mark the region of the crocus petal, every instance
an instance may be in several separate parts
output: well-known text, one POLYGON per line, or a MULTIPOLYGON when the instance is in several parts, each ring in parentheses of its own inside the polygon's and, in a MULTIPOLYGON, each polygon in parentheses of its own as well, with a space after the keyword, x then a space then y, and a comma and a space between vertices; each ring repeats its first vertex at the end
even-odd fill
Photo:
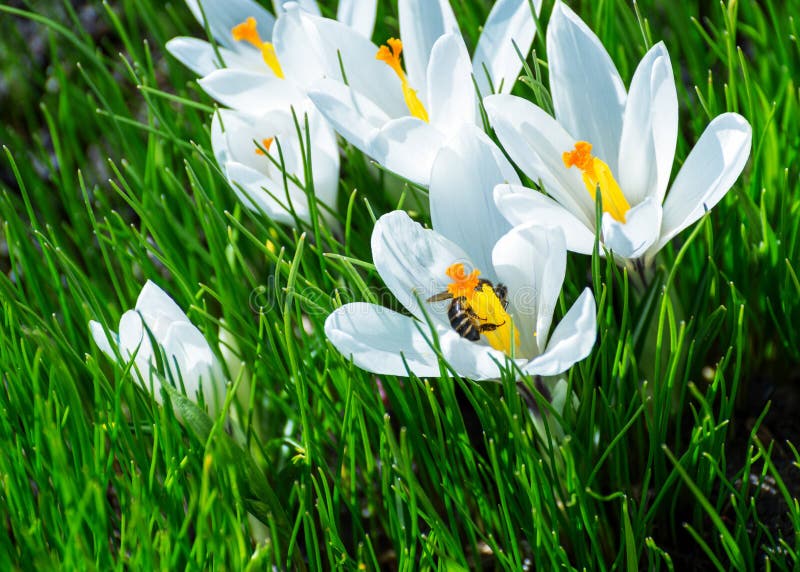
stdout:
POLYGON ((493 280, 492 249, 499 238, 511 228, 494 205, 491 190, 496 184, 509 180, 518 180, 511 166, 496 146, 481 130, 474 126, 464 125, 449 139, 436 158, 432 170, 429 195, 432 225, 436 232, 462 247, 486 278, 493 280))
POLYGON ((273 27, 275 23, 275 17, 253 0, 185 0, 188 6, 199 23, 204 24, 203 13, 213 37, 220 44, 228 48, 238 51, 249 49, 256 53, 255 49, 233 40, 231 29, 244 21, 250 16, 256 19, 258 32, 264 41, 271 41, 273 27), (202 12, 199 5, 202 4, 202 12))
MULTIPOLYGON (((532 14, 529 0, 500 0, 494 4, 481 33, 473 58, 474 75, 480 92, 484 96, 494 93, 510 93, 522 68, 523 62, 518 55, 517 48, 523 57, 528 56, 536 31, 535 22, 532 14)), ((541 9, 541 0, 534 0, 533 5, 538 16, 541 9)))
POLYGON ((512 95, 494 95, 483 99, 486 111, 501 143, 516 164, 532 179, 543 184, 546 192, 589 227, 594 228, 594 202, 583 184, 580 171, 575 168, 567 169, 563 162, 563 153, 574 149, 575 141, 562 126, 543 110, 527 100, 512 95))
POLYGON ((669 55, 663 43, 658 43, 644 57, 634 73, 624 113, 619 159, 619 182, 629 204, 636 205, 648 196, 654 197, 656 203, 661 204, 667 188, 674 158, 678 132, 678 99, 669 55))
POLYGON ((169 295, 152 281, 148 280, 143 287, 137 299, 135 308, 142 317, 153 335, 160 341, 165 337, 168 327, 177 322, 190 323, 187 316, 169 295))
POLYGON ((370 100, 349 87, 338 81, 330 80, 322 80, 314 84, 314 89, 309 91, 308 96, 318 109, 339 134, 351 144, 363 152, 369 155, 371 142, 376 136, 380 127, 391 119, 383 110, 370 100))
POLYGON ((338 190, 340 159, 338 146, 334 131, 321 114, 316 109, 312 109, 309 113, 309 138, 311 142, 310 153, 315 194, 319 201, 332 208, 336 206, 336 199, 338 190))
POLYGON ((474 124, 477 108, 474 87, 472 79, 472 68, 466 46, 460 34, 448 34, 439 38, 433 46, 427 71, 428 91, 427 103, 430 120, 438 128, 446 132, 455 128, 462 123, 474 124))
POLYGON ((207 341, 197 327, 187 321, 172 323, 162 343, 176 386, 180 389, 181 381, 187 396, 195 401, 201 392, 211 414, 218 412, 224 406, 226 391, 226 382, 220 366, 207 341))
POLYGON ((266 172, 273 168, 270 159, 265 155, 256 152, 258 148, 256 142, 260 143, 266 138, 276 136, 278 132, 287 128, 284 116, 289 114, 285 112, 274 112, 266 114, 262 118, 229 109, 218 109, 212 117, 211 134, 212 150, 219 166, 223 167, 229 162, 238 162, 259 171, 266 172), (275 117, 280 117, 281 121, 276 125, 275 117))
POLYGON ((574 215, 554 200, 540 192, 518 185, 508 185, 504 184, 495 186, 494 193, 495 206, 512 226, 528 223, 533 223, 539 226, 551 226, 560 228, 566 238, 566 250, 583 254, 591 254, 594 246, 594 232, 574 215))
POLYGON ((406 72, 412 88, 416 89, 421 94, 427 93, 427 68, 432 48, 437 39, 444 34, 453 33, 460 34, 457 22, 448 0, 399 0, 398 7, 400 33, 403 44, 403 53, 406 72))
POLYGON ((655 248, 655 252, 663 247, 671 238, 697 220, 721 200, 742 172, 750 153, 752 136, 751 127, 743 117, 735 113, 725 113, 715 118, 708 126, 687 158, 676 178, 664 203, 661 236, 655 248))
MULTIPOLYGON (((358 367, 377 374, 407 376, 409 372, 421 377, 438 377, 441 372, 436 354, 432 348, 433 337, 425 323, 380 306, 364 303, 352 303, 335 310, 325 321, 325 331, 328 338, 338 351, 353 361, 358 367)), ((440 325, 437 330, 442 357, 462 376, 474 379, 491 379, 499 376, 498 362, 504 365, 505 355, 483 344, 466 340, 450 329, 440 325)))
MULTIPOLYGON (((136 366, 143 379, 149 384, 152 369, 154 353, 150 337, 145 330, 142 316, 135 310, 129 310, 122 315, 119 325, 119 346, 120 354, 123 360, 130 360, 131 356, 136 354, 135 361, 136 366)), ((152 332, 154 339, 159 342, 158 332, 152 332)))
POLYGON ((544 351, 555 307, 564 279, 566 268, 566 243, 562 232, 556 228, 545 228, 535 224, 527 223, 514 228, 498 241, 492 253, 495 270, 500 281, 508 287, 509 299, 509 310, 520 335, 520 356, 530 358, 544 351))
POLYGON ((417 320, 377 305, 364 303, 352 303, 345 305, 331 313, 326 320, 324 328, 326 335, 335 348, 359 367, 376 374, 406 376, 409 370, 419 377, 429 377, 438 376, 440 372, 438 359, 429 342, 421 332, 427 327, 417 320))
POLYGON ((372 37, 375 23, 377 7, 377 0, 339 0, 337 15, 337 20, 353 29, 363 36, 368 39, 372 37))
POLYGON ((222 67, 228 67, 256 72, 263 72, 264 64, 257 52, 251 51, 240 53, 221 47, 217 48, 222 61, 218 57, 212 45, 204 40, 188 37, 176 37, 166 43, 167 50, 184 65, 193 71, 199 76, 205 76, 222 67))
POLYGON ((413 220, 403 211, 393 211, 382 216, 376 223, 372 234, 371 245, 374 264, 385 284, 405 308, 417 318, 424 319, 424 313, 450 327, 446 316, 447 304, 425 302, 429 297, 446 290, 450 280, 446 273, 447 268, 456 262, 464 263, 469 269, 473 266, 464 251, 458 246, 436 232, 424 228, 413 220), (425 303, 425 311, 419 306, 425 303))
POLYGON ((318 16, 322 15, 316 0, 273 0, 273 6, 276 14, 280 14, 294 8, 295 6, 303 11, 318 16))
POLYGON ((293 209, 296 216, 302 220, 309 221, 309 216, 306 194, 292 182, 288 180, 289 194, 288 199, 283 180, 277 181, 243 164, 231 162, 225 165, 225 169, 232 187, 237 196, 247 208, 257 212, 261 210, 272 219, 285 224, 292 224, 296 221, 289 210, 293 209))
MULTIPOLYGON (((384 62, 375 58, 379 48, 365 37, 338 21, 301 14, 306 27, 312 26, 317 31, 308 37, 313 41, 318 58, 325 63, 324 68, 328 78, 341 81, 382 109, 391 117, 401 117, 409 114, 400 81, 395 72, 384 62)), ((302 61, 298 61, 298 65, 302 67, 302 61)), ((290 43, 289 50, 293 47, 290 43)))
MULTIPOLYGON (((277 20, 274 31, 274 49, 282 70, 286 77, 297 85, 307 89, 317 80, 329 75, 326 63, 326 59, 322 49, 322 41, 316 28, 307 13, 301 10, 298 4, 291 3, 290 8, 285 10, 277 20)), ((318 9, 314 2, 314 8, 318 9)))
POLYGON ((629 210, 626 214, 626 222, 622 223, 612 218, 609 213, 604 213, 602 224, 602 236, 603 244, 616 255, 622 258, 632 259, 640 257, 656 241, 661 224, 662 210, 653 197, 648 197, 643 202, 629 210))
POLYGON ((236 109, 256 113, 278 108, 287 108, 293 105, 299 108, 297 113, 302 113, 305 97, 290 82, 260 73, 234 69, 219 69, 197 81, 210 96, 224 105, 236 109))
POLYGON ((590 354, 595 342, 597 329, 596 318, 596 306, 594 296, 587 287, 557 326, 550 339, 545 352, 528 363, 523 369, 527 374, 544 376, 556 375, 565 371, 577 362, 582 360, 590 354))
POLYGON ((369 152, 378 162, 389 170, 411 181, 424 186, 428 186, 434 159, 445 140, 444 134, 431 125, 415 117, 405 117, 387 122, 371 142, 369 152))
POLYGON ((551 91, 556 117, 574 139, 587 141, 593 145, 592 153, 604 161, 616 172, 626 95, 625 89, 616 67, 597 37, 569 7, 558 1, 555 6, 547 30, 547 50, 551 91))
POLYGON ((90 332, 96 344, 100 350, 110 358, 115 359, 115 354, 114 347, 119 345, 118 335, 112 331, 108 331, 108 336, 106 335, 106 331, 99 322, 92 320, 89 323, 90 332))

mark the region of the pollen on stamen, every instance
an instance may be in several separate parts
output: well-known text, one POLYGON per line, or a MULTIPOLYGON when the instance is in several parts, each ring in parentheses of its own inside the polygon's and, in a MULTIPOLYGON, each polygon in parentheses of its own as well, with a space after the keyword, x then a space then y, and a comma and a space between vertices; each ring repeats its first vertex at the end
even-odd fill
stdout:
POLYGON ((384 62, 395 72, 401 82, 404 99, 411 115, 429 123, 428 113, 418 96, 416 90, 412 88, 403 69, 400 58, 403 48, 401 40, 394 38, 390 38, 385 45, 381 46, 376 54, 376 59, 384 62))
POLYGON ((446 275, 454 281, 447 285, 447 291, 455 297, 465 297, 469 299, 473 296, 478 283, 479 270, 473 269, 468 275, 465 272, 463 263, 456 263, 447 268, 446 275))
POLYGON ((625 223, 627 213, 631 208, 621 189, 609 167, 605 162, 591 154, 592 145, 585 141, 576 141, 573 151, 565 151, 562 155, 562 159, 566 168, 577 167, 582 173, 582 180, 590 196, 595 200, 598 188, 602 198, 603 211, 609 214, 617 221, 625 223))
POLYGON ((269 152, 271 146, 274 140, 274 137, 266 138, 261 140, 261 147, 256 147, 255 153, 258 155, 266 155, 265 151, 269 152), (262 149, 263 146, 263 151, 262 149))
POLYGON ((274 47, 270 42, 266 42, 261 39, 257 29, 257 22, 255 18, 250 16, 243 22, 235 26, 231 30, 232 36, 235 41, 246 41, 261 51, 262 59, 278 78, 285 78, 276 53, 274 47))

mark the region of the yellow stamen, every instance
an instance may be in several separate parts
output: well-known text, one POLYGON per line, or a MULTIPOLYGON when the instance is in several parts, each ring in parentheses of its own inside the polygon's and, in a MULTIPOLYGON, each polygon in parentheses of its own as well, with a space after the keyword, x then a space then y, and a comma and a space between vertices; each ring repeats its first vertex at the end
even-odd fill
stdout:
MULTIPOLYGON (((469 274, 465 273, 463 264, 457 263, 450 266, 446 271, 447 276, 454 281, 448 285, 448 291, 455 297, 465 297, 468 305, 477 317, 476 321, 481 324, 495 324, 499 326, 492 331, 481 332, 491 347, 510 355, 512 350, 511 341, 512 321, 490 283, 484 283, 479 286, 478 276, 480 272, 474 268, 469 274)), ((514 343, 515 347, 519 345, 519 333, 514 329, 514 343)))
POLYGON ((403 48, 401 40, 395 38, 391 38, 387 41, 387 45, 380 46, 375 58, 384 62, 396 73, 401 82, 405 101, 411 115, 429 123, 428 113, 418 96, 416 90, 411 87, 401 64, 400 58, 403 48))
POLYGON ((269 42, 263 42, 257 30, 257 23, 254 17, 248 17, 245 21, 233 27, 231 31, 234 41, 246 41, 261 51, 262 57, 265 62, 277 77, 282 79, 284 76, 273 45, 269 42))
POLYGON ((264 150, 257 146, 255 152, 256 154, 261 155, 266 155, 265 151, 269 152, 271 146, 274 140, 274 136, 269 138, 262 139, 261 143, 264 150))
POLYGON ((582 173, 583 182, 594 201, 596 196, 596 190, 599 186, 601 192, 603 211, 608 213, 617 221, 625 223, 627 211, 631 208, 614 177, 608 165, 598 158, 591 155, 592 145, 585 141, 577 141, 573 151, 564 151, 562 158, 566 168, 577 167, 582 173))

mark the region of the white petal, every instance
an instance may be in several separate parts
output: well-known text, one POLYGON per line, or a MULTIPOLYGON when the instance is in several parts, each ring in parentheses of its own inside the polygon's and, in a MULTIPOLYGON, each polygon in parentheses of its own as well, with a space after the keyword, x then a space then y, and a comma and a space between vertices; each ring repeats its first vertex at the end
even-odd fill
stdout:
POLYGON ((399 0, 398 7, 400 33, 403 44, 403 54, 406 72, 412 88, 416 89, 421 94, 427 93, 427 68, 432 48, 437 39, 444 34, 453 33, 460 34, 457 22, 448 0, 399 0))
POLYGON ((309 91, 309 97, 338 133, 351 144, 366 154, 370 154, 370 143, 378 133, 378 129, 391 119, 379 106, 339 81, 329 80, 323 80, 316 83, 313 89, 309 91))
POLYGON ((451 281, 446 274, 447 268, 457 262, 464 263, 469 271, 474 266, 461 248, 432 230, 425 229, 413 220, 403 211, 394 211, 384 215, 377 221, 372 234, 371 244, 373 260, 377 270, 386 285, 405 308, 417 318, 425 319, 420 303, 425 304, 425 313, 445 325, 450 324, 446 317, 447 303, 426 303, 428 298, 445 290, 451 281))
POLYGON ((320 16, 320 10, 316 0, 273 0, 273 4, 276 14, 281 14, 294 8, 295 6, 305 12, 318 16, 320 16))
POLYGON ((291 82, 273 77, 264 74, 233 69, 221 69, 215 71, 198 81, 201 86, 212 98, 229 107, 253 113, 263 112, 271 109, 286 108, 293 105, 302 106, 305 96, 295 88, 291 82))
POLYGON ((332 128, 317 110, 313 109, 309 114, 309 136, 311 143, 310 153, 315 194, 319 201, 332 208, 336 208, 336 199, 338 191, 340 161, 338 145, 332 128))
POLYGON ((98 321, 91 320, 89 323, 90 332, 98 348, 111 359, 116 359, 114 347, 119 345, 118 335, 114 332, 109 330, 107 335, 102 325, 98 321))
POLYGON ((741 116, 734 113, 725 113, 715 118, 708 126, 687 158, 676 178, 664 203, 661 236, 655 250, 662 248, 673 236, 697 220, 722 199, 739 176, 745 165, 750 154, 752 135, 750 124, 741 116))
POLYGON ((227 175, 233 189, 237 196, 247 208, 257 212, 261 210, 272 219, 285 224, 291 224, 296 221, 289 210, 290 205, 299 219, 309 221, 307 197, 292 181, 288 181, 288 199, 286 187, 283 180, 275 180, 241 163, 229 162, 225 167, 227 175))
POLYGON ((439 152, 433 166, 429 194, 432 224, 435 231, 462 247, 485 278, 493 279, 492 249, 499 238, 511 228, 494 205, 492 191, 496 184, 506 181, 509 175, 518 180, 511 166, 493 142, 477 127, 465 125, 453 135, 439 152))
POLYGON ((445 131, 457 128, 462 123, 474 124, 477 110, 475 92, 472 77, 472 68, 466 46, 460 34, 448 34, 439 38, 433 46, 427 71, 428 91, 427 103, 430 120, 438 128, 445 131))
POLYGON ((500 281, 508 287, 509 310, 520 335, 520 357, 532 358, 544 350, 555 307, 564 279, 566 268, 566 247, 564 235, 558 228, 545 228, 529 223, 515 227, 499 240, 493 251, 494 267, 500 281))
POLYGON ((498 209, 512 226, 528 223, 533 223, 539 226, 551 226, 560 228, 566 238, 566 250, 583 254, 591 254, 594 246, 594 232, 579 219, 554 200, 540 192, 518 185, 497 185, 494 190, 494 199, 498 209))
POLYGON ((164 351, 175 383, 179 389, 182 381, 186 396, 197 402, 201 392, 212 416, 220 411, 224 404, 226 392, 226 381, 220 367, 207 341, 199 330, 190 322, 172 324, 163 342, 164 351))
POLYGON ((274 46, 277 58, 285 77, 303 89, 307 89, 316 81, 328 75, 327 57, 323 51, 321 38, 310 17, 295 5, 291 9, 285 10, 277 20, 274 31, 274 46))
MULTIPOLYGON (((330 341, 339 352, 351 359, 358 367, 377 374, 407 376, 409 370, 419 377, 438 377, 440 373, 437 357, 431 346, 433 338, 426 324, 415 319, 376 305, 363 303, 352 303, 335 310, 326 320, 325 331, 330 341)), ((498 363, 504 366, 506 359, 503 354, 480 342, 472 342, 461 337, 451 328, 439 325, 437 330, 442 356, 461 376, 478 380, 499 378, 498 363)))
POLYGON ((161 342, 166 334, 169 327, 178 322, 190 323, 187 316, 169 295, 152 281, 148 280, 141 290, 137 300, 135 308, 142 317, 153 335, 161 342))
POLYGON ((308 36, 313 40, 318 59, 325 62, 325 72, 328 77, 345 83, 362 96, 370 100, 391 117, 401 117, 408 114, 399 78, 389 66, 375 57, 379 48, 367 38, 340 22, 329 19, 303 15, 304 25, 313 27, 316 32, 308 36))
POLYGON ((221 47, 217 48, 222 61, 218 57, 212 45, 204 40, 188 37, 177 37, 168 41, 166 45, 167 50, 184 65, 201 77, 223 67, 227 67, 263 73, 265 65, 260 56, 253 50, 240 53, 221 47))
MULTIPOLYGON (((253 0, 185 0, 188 6, 200 24, 204 24, 203 12, 212 35, 217 42, 224 46, 238 51, 243 49, 244 44, 234 41, 231 32, 232 28, 243 22, 249 17, 255 17, 257 24, 257 30, 264 41, 271 41, 273 27, 275 23, 275 17, 253 0), (202 4, 202 13, 199 5, 202 4)), ((251 50, 257 53, 255 49, 251 50)))
POLYGON ((370 143, 369 154, 375 158, 378 162, 389 170, 411 181, 424 186, 428 186, 434 159, 445 140, 444 134, 431 125, 417 118, 408 116, 404 118, 388 121, 370 143))
POLYGON ((368 39, 372 37, 375 23, 377 7, 377 0, 339 0, 337 15, 337 20, 353 29, 368 39))
POLYGON ((219 166, 223 168, 229 162, 239 162, 265 174, 275 170, 269 158, 265 155, 257 153, 256 141, 260 143, 266 138, 280 136, 283 142, 282 132, 288 132, 292 142, 296 139, 294 132, 295 128, 291 121, 284 118, 290 114, 283 112, 270 112, 261 117, 256 116, 229 109, 218 109, 212 117, 211 136, 212 150, 219 166), (276 117, 281 119, 276 123, 276 117))
POLYGON ((563 153, 574 149, 575 141, 558 122, 540 108, 527 100, 512 95, 493 95, 484 99, 484 104, 493 126, 501 143, 512 159, 532 180, 542 183, 547 193, 590 228, 594 227, 594 202, 583 184, 580 171, 575 168, 567 169, 563 162, 563 153))
POLYGON ((644 57, 634 73, 625 109, 620 147, 618 180, 628 202, 634 206, 651 195, 659 205, 662 201, 667 188, 674 158, 678 132, 678 99, 669 55, 663 43, 658 43, 644 57))
POLYGON ((653 197, 648 197, 643 202, 629 210, 626 214, 626 223, 621 223, 612 218, 609 213, 604 213, 602 224, 602 241, 606 247, 619 257, 631 259, 640 257, 656 241, 661 225, 662 210, 653 197))
POLYGON ((355 363, 358 367, 377 374, 407 376, 409 370, 417 376, 426 377, 439 376, 440 370, 436 355, 421 332, 428 327, 415 319, 376 305, 363 303, 352 303, 339 308, 329 315, 325 323, 325 333, 332 344, 340 353, 355 363))
POLYGON ((596 304, 591 292, 587 287, 556 327, 544 353, 527 364, 523 369, 527 373, 534 375, 556 375, 565 371, 577 362, 582 360, 590 354, 595 342, 597 329, 596 318, 596 304))
MULTIPOLYGON (((509 93, 514 85, 523 65, 514 45, 525 58, 530 51, 536 30, 534 19, 532 15, 529 0, 498 0, 494 5, 483 28, 473 58, 474 74, 481 94, 485 96, 494 93, 509 93), (490 88, 489 78, 494 89, 490 88)), ((541 0, 534 0, 533 4, 538 15, 541 9, 541 0)))
MULTIPOLYGON (((156 390, 155 394, 156 398, 160 403, 160 396, 158 390, 160 383, 153 373, 155 363, 152 343, 149 335, 145 332, 143 318, 136 310, 128 310, 121 316, 119 327, 119 348, 122 359, 128 361, 135 354, 135 365, 147 388, 150 388, 151 376, 154 381, 156 390)), ((157 332, 151 332, 156 342, 160 342, 157 332)))
POLYGON ((593 145, 593 154, 607 163, 611 168, 612 172, 616 173, 626 94, 624 86, 615 65, 597 37, 569 7, 559 1, 555 5, 547 30, 547 50, 550 78, 550 85, 556 117, 574 139, 587 141, 593 145))

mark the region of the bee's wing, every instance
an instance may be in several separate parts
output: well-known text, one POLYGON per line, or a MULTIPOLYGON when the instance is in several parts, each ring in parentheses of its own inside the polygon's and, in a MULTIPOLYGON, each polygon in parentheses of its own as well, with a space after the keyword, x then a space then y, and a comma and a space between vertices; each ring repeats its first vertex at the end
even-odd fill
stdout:
POLYGON ((448 300, 453 298, 453 295, 449 291, 445 290, 428 298, 426 301, 430 303, 448 300))

